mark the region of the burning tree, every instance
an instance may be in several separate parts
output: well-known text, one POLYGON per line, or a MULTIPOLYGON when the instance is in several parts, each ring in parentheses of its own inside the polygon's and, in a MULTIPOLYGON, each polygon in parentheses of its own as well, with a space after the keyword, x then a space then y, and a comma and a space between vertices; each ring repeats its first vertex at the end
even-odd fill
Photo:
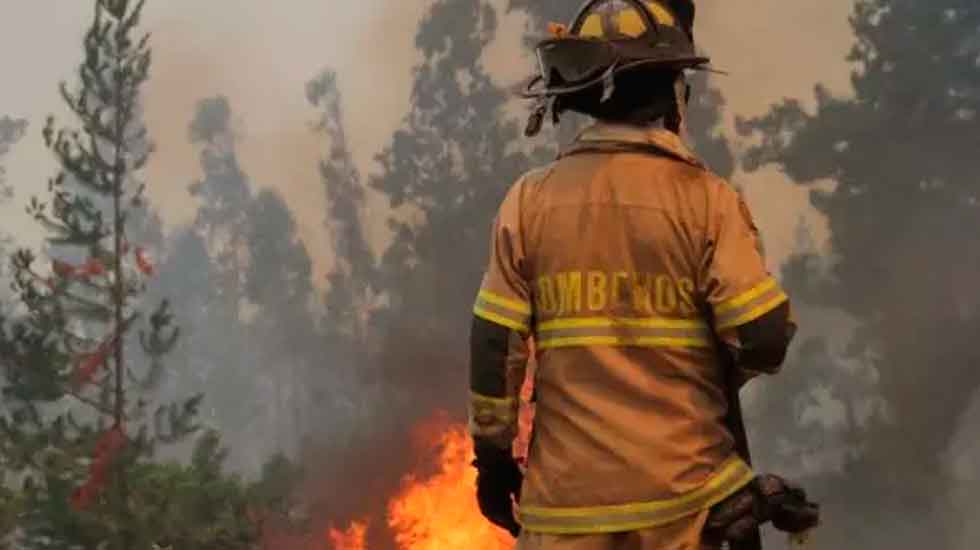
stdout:
POLYGON ((145 185, 138 178, 152 151, 141 117, 141 88, 148 78, 151 56, 148 35, 135 36, 145 1, 96 0, 93 20, 83 40, 84 53, 76 86, 61 84, 61 96, 82 129, 57 128, 50 116, 42 134, 62 169, 47 183, 48 200, 32 197, 26 210, 48 232, 49 249, 42 255, 25 248, 13 255, 14 289, 20 296, 12 323, 0 318, 0 367, 4 376, 3 415, 0 419, 0 473, 12 472, 22 492, 0 494, 0 523, 16 512, 16 530, 23 548, 124 550, 179 544, 181 548, 247 548, 256 538, 255 528, 245 519, 246 486, 222 473, 223 452, 216 433, 201 437, 189 466, 152 462, 158 447, 183 441, 199 429, 195 422, 201 395, 168 405, 154 400, 154 390, 163 375, 164 357, 175 347, 179 335, 165 300, 145 317, 143 294, 155 270, 150 254, 129 236, 138 233, 145 185), (147 320, 149 329, 132 334, 130 329, 147 320), (137 343, 143 354, 128 354, 137 343))

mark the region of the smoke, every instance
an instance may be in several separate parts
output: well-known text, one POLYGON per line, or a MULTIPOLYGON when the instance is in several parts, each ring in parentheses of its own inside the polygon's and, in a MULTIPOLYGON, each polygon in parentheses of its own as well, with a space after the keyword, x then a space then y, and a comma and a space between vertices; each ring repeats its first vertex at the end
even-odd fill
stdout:
MULTIPOLYGON (((416 21, 426 4, 327 3, 310 1, 291 2, 288 8, 258 0, 242 2, 171 2, 164 8, 151 6, 156 61, 147 95, 147 121, 151 133, 162 146, 149 166, 149 180, 161 183, 151 190, 151 196, 171 226, 186 222, 194 211, 182 184, 198 174, 193 151, 186 137, 186 124, 200 98, 220 94, 228 98, 236 114, 235 126, 242 167, 257 187, 277 188, 295 214, 301 234, 313 258, 315 282, 321 286, 332 264, 330 235, 325 226, 325 195, 317 165, 325 150, 324 138, 311 128, 318 115, 305 98, 305 84, 328 67, 344 74, 340 87, 348 104, 344 106, 358 122, 347 131, 356 162, 368 172, 373 156, 396 127, 409 102, 410 70, 418 55, 411 45, 416 21)), ((380 247, 386 233, 380 220, 371 230, 372 241, 380 247)))
MULTIPOLYGON (((148 168, 150 197, 171 229, 190 220, 195 206, 186 192, 186 184, 200 174, 186 128, 198 99, 221 94, 234 106, 242 165, 257 186, 277 188, 296 214, 301 233, 313 257, 317 285, 332 265, 330 236, 324 227, 323 191, 316 166, 325 145, 309 127, 317 114, 304 98, 304 85, 327 67, 337 72, 349 120, 348 137, 355 161, 365 176, 376 170, 373 157, 399 125, 411 99, 412 67, 421 57, 414 45, 417 24, 431 2, 330 2, 295 0, 287 6, 260 0, 195 2, 190 0, 148 3, 145 26, 153 33, 154 65, 147 91, 146 121, 158 149, 148 168)), ((842 61, 851 43, 847 20, 850 0, 796 4, 766 0, 747 7, 737 3, 708 0, 699 3, 698 41, 712 54, 715 66, 732 73, 715 81, 728 102, 727 125, 731 131, 734 114, 753 115, 784 96, 809 97, 811 82, 825 82, 835 91, 848 92, 848 66, 842 61)), ((82 29, 91 9, 83 2, 54 5, 55 0, 18 3, 0 25, 0 62, 19 78, 7 79, 0 93, 0 106, 14 114, 41 121, 50 111, 64 118, 55 83, 71 76, 82 29), (21 45, 33 43, 38 29, 45 29, 45 44, 26 58, 21 45)), ((805 193, 791 186, 775 170, 735 177, 744 187, 769 242, 775 266, 792 247, 792 235, 801 212, 813 226, 822 245, 825 236, 819 217, 807 207, 805 193)), ((529 24, 520 11, 505 13, 506 0, 493 1, 501 22, 481 61, 498 82, 514 82, 533 68, 521 39, 529 24)), ((54 168, 36 133, 31 133, 10 164, 10 181, 25 194, 40 187, 54 168)), ((368 216, 379 221, 368 228, 373 246, 379 251, 389 236, 383 222, 385 205, 370 201, 368 216)), ((9 207, 5 214, 18 217, 21 209, 9 207)), ((517 106, 514 115, 523 115, 524 106, 517 106)))
MULTIPOLYGON (((0 116, 0 206, 10 200, 13 194, 12 189, 6 181, 6 170, 4 166, 5 157, 10 151, 15 143, 23 137, 27 127, 27 121, 22 119, 13 119, 7 116, 0 116)), ((7 248, 11 243, 11 239, 5 229, 0 226, 0 257, 5 256, 8 252, 7 248)), ((6 261, 0 258, 0 283, 2 283, 7 270, 6 261)), ((8 291, 4 286, 0 286, 0 298, 6 297, 8 291)), ((0 314, 4 313, 4 304, 0 304, 0 314)))
MULTIPOLYGON (((299 234, 313 262, 313 283, 322 288, 334 264, 335 241, 328 225, 327 195, 318 165, 330 144, 314 126, 323 114, 306 98, 306 84, 327 69, 335 70, 344 114, 347 145, 364 182, 379 169, 373 156, 389 143, 411 105, 414 67, 422 58, 415 42, 417 26, 432 2, 211 0, 171 0, 147 5, 147 27, 153 32, 154 66, 147 92, 145 118, 157 150, 148 168, 150 198, 171 230, 192 220, 198 207, 186 186, 201 176, 198 152, 188 136, 188 126, 201 99, 220 95, 228 98, 240 165, 257 192, 275 188, 294 215, 299 234)), ((759 116, 784 97, 801 98, 805 108, 813 109, 812 83, 821 82, 835 95, 851 96, 850 70, 845 58, 854 40, 848 22, 853 0, 806 2, 760 0, 754 3, 699 0, 697 39, 712 57, 714 66, 730 74, 711 78, 726 102, 722 128, 739 154, 755 143, 734 133, 735 116, 759 116)), ((54 84, 71 76, 83 24, 90 12, 83 4, 36 0, 7 10, 17 15, 0 21, 0 63, 13 75, 0 90, 0 110, 38 121, 51 111, 64 118, 54 84), (45 44, 25 59, 23 44, 31 44, 40 28, 45 30, 45 44)), ((814 252, 831 255, 828 222, 809 205, 809 189, 794 184, 775 166, 750 173, 736 172, 733 180, 744 188, 765 239, 773 272, 801 245, 798 230, 802 222, 809 228, 814 252)), ((523 11, 506 11, 507 0, 492 1, 499 25, 478 59, 497 85, 510 85, 533 69, 522 39, 527 33, 538 34, 523 11)), ((20 215, 20 201, 54 172, 32 123, 31 132, 5 160, 17 200, 1 208, 4 229, 32 225, 6 222, 20 215)), ((977 396, 958 422, 960 426, 949 448, 948 467, 964 480, 977 480, 979 450, 974 436, 980 413, 977 396)), ((371 477, 381 471, 394 478, 386 440, 358 441, 364 457, 355 464, 340 461, 323 465, 323 469, 346 479, 371 477)), ((834 311, 810 310, 802 313, 803 338, 821 333, 837 344, 855 330, 854 321, 834 311)), ((367 239, 377 253, 390 241, 388 204, 369 191, 365 212, 367 239)), ((813 398, 803 417, 839 429, 840 400, 824 388, 800 388, 813 398)), ((815 470, 834 470, 841 457, 829 451, 807 466, 815 470)), ((514 101, 506 113, 517 120, 526 115, 526 106, 514 101)), ((972 508, 972 494, 953 495, 966 511, 972 508)), ((979 536, 975 525, 966 528, 962 541, 979 536)), ((819 360, 789 368, 821 368, 819 360)), ((367 391, 352 406, 365 407, 367 391)), ((32 234, 17 234, 28 245, 32 234)), ((315 373, 315 377, 332 380, 331 374, 315 373)), ((950 286, 969 289, 969 281, 950 286)), ((442 356, 433 351, 433 363, 442 356)))
MULTIPOLYGON (((735 155, 740 155, 748 144, 734 137, 734 117, 762 115, 769 106, 785 97, 802 98, 811 109, 813 82, 822 82, 833 92, 846 97, 851 95, 850 68, 845 59, 854 39, 847 20, 853 5, 853 0, 835 0, 820 2, 784 2, 769 0, 749 4, 716 0, 698 2, 697 41, 711 56, 713 66, 729 73, 712 79, 722 93, 728 108, 724 114, 726 134, 735 139, 735 155)), ((795 248, 795 229, 801 219, 811 227, 818 251, 828 252, 828 234, 825 220, 809 204, 808 191, 793 184, 774 168, 751 173, 737 172, 733 180, 745 188, 747 198, 765 238, 771 267, 775 271, 795 248)))
MULTIPOLYGON (((714 67, 729 74, 714 77, 711 84, 722 93, 727 107, 722 130, 734 142, 737 155, 751 144, 735 136, 735 116, 760 116, 774 103, 786 97, 800 98, 812 109, 812 85, 819 81, 838 96, 851 96, 850 67, 845 60, 854 39, 847 20, 853 5, 853 0, 837 0, 815 3, 793 3, 765 0, 748 5, 718 0, 698 1, 697 41, 710 54, 714 67)), ((737 171, 733 181, 744 188, 759 225, 765 235, 771 268, 776 271, 796 247, 796 229, 801 220, 810 227, 818 251, 828 252, 828 234, 825 219, 809 205, 808 190, 800 188, 774 168, 748 174, 737 171)), ((533 71, 533 57, 523 42, 523 37, 541 35, 545 30, 532 28, 524 11, 502 9, 509 1, 490 2, 497 8, 501 26, 484 50, 481 63, 499 85, 512 85, 533 71)), ((526 104, 514 101, 506 113, 515 118, 526 117, 526 104)), ((568 17, 572 17, 575 6, 570 6, 568 17)))
POLYGON ((0 118, 0 203, 5 202, 12 197, 12 190, 6 181, 6 171, 2 163, 14 144, 22 138, 27 128, 27 121, 22 119, 14 119, 4 116, 0 118))

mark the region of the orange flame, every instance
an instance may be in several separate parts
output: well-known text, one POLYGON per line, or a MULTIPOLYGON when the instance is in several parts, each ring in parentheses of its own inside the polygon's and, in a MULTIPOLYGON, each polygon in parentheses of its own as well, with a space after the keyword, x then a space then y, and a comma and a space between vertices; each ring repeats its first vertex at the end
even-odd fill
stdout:
MULTIPOLYGON (((403 477, 399 492, 389 500, 387 510, 387 524, 393 534, 399 550, 461 550, 473 548, 484 550, 512 550, 516 543, 509 533, 494 526, 481 514, 476 499, 476 471, 471 464, 474 458, 472 442, 464 425, 450 424, 445 414, 438 416, 431 422, 418 427, 415 440, 423 446, 425 455, 434 454, 436 468, 431 475, 408 474, 403 477)), ((520 429, 515 445, 515 453, 521 460, 526 456, 535 409, 532 404, 534 359, 528 365, 528 375, 520 382, 521 408, 519 419, 520 429)), ((330 528, 327 538, 329 550, 367 550, 365 539, 366 522, 353 522, 345 532, 330 528)))
POLYGON ((418 479, 412 474, 403 478, 402 490, 388 504, 388 522, 400 550, 450 550, 476 548, 491 550, 506 550, 514 547, 513 540, 508 533, 493 526, 480 513, 475 496, 476 470, 470 465, 474 457, 470 439, 464 427, 456 425, 449 428, 438 441, 439 459, 437 472, 428 479, 418 479))
POLYGON ((331 550, 365 550, 365 539, 367 528, 367 524, 363 522, 354 522, 344 531, 340 531, 332 527, 327 531, 327 536, 331 550))
MULTIPOLYGON (((514 539, 506 532, 489 523, 481 514, 475 496, 476 471, 471 465, 474 457, 471 440, 464 425, 452 425, 433 434, 434 425, 420 427, 419 435, 428 434, 436 440, 428 442, 437 451, 435 472, 429 476, 407 475, 402 478, 401 490, 388 502, 387 522, 399 550, 461 550, 473 548, 484 550, 512 550, 515 545, 514 539)), ((345 532, 330 528, 327 533, 328 549, 333 550, 368 550, 365 541, 366 523, 354 522, 345 532)))

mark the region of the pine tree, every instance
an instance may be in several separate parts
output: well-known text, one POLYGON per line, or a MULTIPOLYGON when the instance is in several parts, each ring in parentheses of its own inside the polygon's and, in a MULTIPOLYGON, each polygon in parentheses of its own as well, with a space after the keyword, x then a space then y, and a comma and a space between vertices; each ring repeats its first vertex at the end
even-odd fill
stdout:
POLYGON ((140 93, 150 71, 149 36, 135 37, 144 1, 96 0, 93 21, 84 38, 84 61, 79 65, 77 85, 61 84, 61 95, 82 129, 57 128, 50 116, 42 134, 62 170, 48 182, 48 200, 31 199, 26 209, 49 233, 50 274, 41 255, 24 248, 13 259, 17 291, 26 315, 0 330, 0 347, 6 384, 2 394, 8 412, 0 421, 0 452, 5 466, 19 474, 26 499, 26 512, 20 527, 25 548, 92 548, 125 550, 149 547, 157 530, 141 489, 140 470, 147 468, 158 446, 178 441, 194 433, 199 396, 168 405, 153 403, 153 389, 164 367, 163 359, 179 338, 166 301, 146 313, 141 297, 154 268, 141 242, 131 241, 126 229, 132 213, 143 206, 143 184, 138 177, 152 150, 140 118, 140 93), (143 355, 134 359, 125 343, 131 329, 144 320, 150 327, 138 333, 143 355))
POLYGON ((328 202, 325 224, 331 232, 336 262, 327 280, 328 288, 324 297, 325 312, 323 346, 331 350, 332 362, 321 367, 331 370, 330 376, 313 377, 312 399, 321 406, 317 413, 339 419, 331 435, 331 439, 349 444, 351 438, 364 432, 357 427, 372 415, 371 406, 377 386, 360 368, 368 361, 373 333, 370 329, 371 314, 380 304, 376 288, 378 273, 375 256, 368 243, 366 233, 366 191, 363 180, 354 161, 346 133, 344 112, 336 72, 326 71, 307 84, 307 100, 322 113, 316 128, 327 141, 325 159, 319 167, 328 202))
POLYGON ((202 201, 193 225, 204 238, 208 249, 215 259, 218 279, 214 281, 217 291, 226 301, 229 316, 237 316, 244 292, 242 287, 247 259, 244 235, 249 204, 252 198, 249 182, 238 161, 235 136, 231 124, 232 111, 226 97, 218 96, 200 101, 189 131, 192 143, 201 147, 201 167, 205 177, 189 186, 190 195, 202 201))
POLYGON ((161 269, 168 273, 179 298, 176 308, 195 321, 195 332, 186 344, 187 357, 202 366, 200 381, 208 391, 206 406, 212 413, 211 418, 241 450, 236 460, 249 462, 239 465, 255 473, 262 466, 258 458, 269 452, 284 450, 284 433, 293 422, 283 419, 285 393, 300 365, 289 356, 312 344, 313 338, 298 346, 301 334, 293 320, 286 329, 284 316, 303 316, 302 310, 294 311, 269 304, 286 297, 305 308, 302 289, 294 286, 311 285, 307 256, 294 238, 295 225, 286 206, 273 194, 254 196, 248 176, 240 167, 231 105, 226 97, 218 96, 200 100, 189 130, 192 143, 200 148, 200 161, 203 177, 188 188, 191 195, 201 201, 190 232, 180 237, 179 246, 161 269), (189 287, 183 273, 191 272, 207 282, 204 288, 189 287), (256 430, 274 432, 269 438, 255 439, 256 430))

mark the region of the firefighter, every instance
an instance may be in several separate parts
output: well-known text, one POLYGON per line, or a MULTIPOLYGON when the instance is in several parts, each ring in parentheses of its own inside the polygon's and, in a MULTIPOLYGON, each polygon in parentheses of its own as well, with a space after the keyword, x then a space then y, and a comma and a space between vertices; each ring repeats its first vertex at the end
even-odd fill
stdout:
POLYGON ((489 263, 476 301, 471 332, 470 421, 478 471, 477 500, 486 518, 515 535, 520 549, 655 550, 713 548, 725 541, 737 542, 766 521, 788 532, 800 532, 817 524, 817 509, 798 488, 775 476, 758 476, 737 453, 732 432, 726 425, 726 363, 746 379, 779 371, 795 330, 788 297, 766 269, 757 229, 739 193, 700 162, 682 140, 688 89, 684 71, 706 67, 708 59, 697 54, 693 44, 694 4, 689 0, 591 0, 568 27, 553 26, 553 36, 537 45, 540 73, 523 88, 523 96, 540 100, 526 132, 536 134, 549 112, 555 122, 564 111, 576 111, 595 119, 551 164, 523 175, 508 191, 494 220, 489 263), (507 380, 508 362, 530 340, 535 358, 535 419, 525 470, 515 461, 511 447, 517 431, 517 385, 507 380))

